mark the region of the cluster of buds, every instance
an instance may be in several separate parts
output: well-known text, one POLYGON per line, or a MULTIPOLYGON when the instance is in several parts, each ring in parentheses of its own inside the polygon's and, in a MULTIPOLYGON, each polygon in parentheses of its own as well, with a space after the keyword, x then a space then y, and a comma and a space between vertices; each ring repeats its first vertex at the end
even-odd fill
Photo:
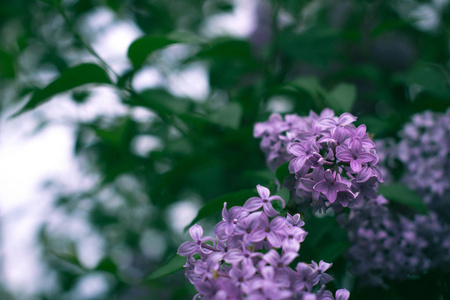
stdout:
POLYGON ((257 189, 259 196, 248 199, 243 206, 236 206, 227 210, 225 202, 222 214, 223 220, 216 225, 214 231, 216 239, 207 236, 203 237, 203 228, 196 224, 189 229, 192 241, 184 242, 178 249, 178 254, 187 257, 186 267, 186 276, 199 293, 193 298, 210 299, 269 299, 348 300, 349 292, 344 289, 338 290, 334 297, 332 293, 325 289, 325 284, 334 279, 330 275, 324 272, 332 265, 325 262, 307 264, 302 262, 296 262, 301 243, 305 238, 307 234, 302 228, 304 224, 298 213, 293 216, 289 214, 285 217, 280 216, 273 206, 273 201, 280 201, 284 208, 285 202, 280 196, 270 196, 270 190, 258 184, 257 189))
POLYGON ((369 137, 365 125, 355 126, 356 117, 348 113, 336 117, 331 109, 324 109, 319 116, 312 112, 306 117, 300 117, 296 115, 287 115, 283 118, 278 114, 272 114, 267 122, 257 123, 254 128, 254 136, 261 139, 260 147, 266 155, 267 163, 271 169, 275 169, 284 162, 289 162, 289 172, 295 175, 295 193, 304 201, 311 202, 316 210, 323 210, 331 206, 336 209, 349 206, 354 207, 362 200, 374 200, 377 196, 377 184, 382 181, 382 176, 376 165, 379 159, 375 150, 375 145, 369 137))

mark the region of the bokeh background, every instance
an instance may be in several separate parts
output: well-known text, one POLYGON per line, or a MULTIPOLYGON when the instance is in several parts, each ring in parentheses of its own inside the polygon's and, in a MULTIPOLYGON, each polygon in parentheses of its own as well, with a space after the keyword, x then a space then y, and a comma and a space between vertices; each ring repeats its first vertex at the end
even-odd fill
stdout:
MULTIPOLYGON (((266 184, 274 180, 253 133, 254 122, 265 121, 272 112, 305 114, 331 106, 337 113, 350 112, 377 138, 394 137, 413 114, 424 110, 445 111, 450 105, 450 6, 448 0, 419 1, 409 0, 376 1, 346 0, 340 1, 318 0, 215 0, 102 0, 0 1, 0 299, 190 299, 196 292, 181 272, 151 280, 145 279, 175 254, 179 244, 188 238, 184 230, 205 203, 225 194, 255 188, 256 184, 266 184), (87 84, 71 87, 72 77, 60 75, 83 63, 94 63, 110 78, 105 81, 97 69, 78 69, 87 84), (36 96, 58 76, 60 92, 36 100, 36 96)), ((211 230, 220 214, 219 210, 200 223, 211 230)))

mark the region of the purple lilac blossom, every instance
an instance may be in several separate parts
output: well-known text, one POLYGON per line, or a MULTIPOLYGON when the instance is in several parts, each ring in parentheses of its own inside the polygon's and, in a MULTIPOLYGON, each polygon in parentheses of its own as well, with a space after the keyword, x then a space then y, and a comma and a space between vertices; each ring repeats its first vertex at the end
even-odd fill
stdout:
POLYGON ((380 195, 376 200, 368 202, 364 207, 352 209, 348 219, 344 220, 342 215, 341 223, 348 232, 350 246, 346 254, 350 267, 350 271, 361 279, 361 284, 375 286, 385 285, 384 279, 399 280, 407 279, 411 275, 419 275, 427 271, 430 267, 432 262, 427 253, 432 245, 419 230, 425 231, 417 220, 418 216, 411 218, 401 215, 387 209, 387 200, 380 195))
POLYGON ((398 168, 404 169, 399 180, 416 192, 421 195, 428 208, 429 215, 414 215, 415 228, 414 235, 426 241, 428 245, 425 252, 431 263, 431 268, 450 272, 450 166, 450 108, 444 113, 436 113, 428 111, 414 115, 411 122, 406 124, 399 134, 400 138, 398 144, 392 139, 376 140, 380 156, 380 168, 389 182, 393 180, 390 172, 398 168))
POLYGON ((257 123, 254 128, 254 137, 261 138, 260 147, 266 155, 266 160, 269 167, 274 170, 285 162, 289 162, 289 172, 295 175, 295 183, 291 190, 295 191, 294 196, 302 203, 310 203, 315 210, 326 210, 329 206, 339 211, 343 207, 352 207, 363 205, 364 201, 373 200, 378 183, 383 181, 381 174, 376 165, 379 159, 376 152, 374 143, 369 137, 364 124, 356 128, 353 123, 358 119, 348 112, 336 117, 331 109, 325 109, 318 115, 312 112, 308 116, 286 115, 284 118, 278 114, 272 114, 267 122, 257 123), (363 177, 360 173, 364 173, 363 177))
POLYGON ((401 139, 394 148, 394 151, 389 152, 391 161, 393 159, 400 161, 405 170, 401 178, 402 182, 421 195, 430 209, 434 210, 446 219, 450 219, 450 108, 444 113, 436 113, 429 111, 414 115, 411 122, 406 124, 399 135, 401 139))
POLYGON ((349 293, 346 289, 337 290, 336 299, 330 291, 325 290, 325 284, 334 279, 330 275, 325 273, 332 265, 322 261, 318 264, 314 262, 310 264, 299 262, 292 266, 300 248, 300 244, 307 234, 302 228, 304 223, 298 214, 281 217, 277 211, 272 208, 271 201, 279 200, 284 208, 285 202, 280 196, 270 196, 270 192, 267 188, 257 185, 259 196, 248 199, 242 207, 233 207, 227 210, 225 203, 222 213, 223 220, 217 224, 214 231, 217 241, 210 237, 203 237, 203 228, 196 224, 190 228, 190 234, 193 241, 184 242, 178 249, 178 254, 187 258, 185 275, 198 291, 194 299, 291 299, 313 299, 320 300, 331 299, 348 300, 349 293))

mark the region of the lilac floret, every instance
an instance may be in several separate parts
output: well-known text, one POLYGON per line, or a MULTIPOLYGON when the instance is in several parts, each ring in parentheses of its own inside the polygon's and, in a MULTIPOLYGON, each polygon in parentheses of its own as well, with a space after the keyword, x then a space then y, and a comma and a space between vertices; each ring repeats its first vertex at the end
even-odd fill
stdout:
POLYGON ((246 211, 252 212, 257 210, 262 207, 264 211, 267 216, 272 217, 276 216, 278 213, 273 207, 271 203, 274 200, 280 200, 284 209, 285 201, 279 196, 273 195, 275 196, 270 196, 270 190, 265 187, 258 185, 257 190, 260 197, 253 197, 247 200, 243 207, 246 211))

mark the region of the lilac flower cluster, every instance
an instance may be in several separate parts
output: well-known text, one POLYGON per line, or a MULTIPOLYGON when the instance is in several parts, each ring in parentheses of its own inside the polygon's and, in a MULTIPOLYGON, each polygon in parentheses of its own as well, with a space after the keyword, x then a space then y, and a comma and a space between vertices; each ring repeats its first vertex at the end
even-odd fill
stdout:
MULTIPOLYGON (((331 292, 325 289, 325 284, 334 279, 330 275, 324 272, 332 265, 322 261, 318 264, 314 262, 310 264, 298 262, 293 270, 290 266, 297 257, 301 242, 305 239, 307 233, 301 228, 304 224, 298 213, 293 216, 281 217, 272 205, 275 200, 280 201, 284 207, 284 200, 278 196, 270 196, 269 190, 263 186, 257 185, 259 197, 253 197, 247 200, 243 207, 235 206, 227 210, 225 202, 222 214, 223 220, 216 225, 214 232, 217 240, 207 236, 203 237, 203 228, 196 224, 190 228, 191 241, 184 242, 178 249, 178 254, 187 257, 186 268, 186 276, 199 292, 194 298, 209 299, 300 299, 306 300, 323 299, 335 299, 331 292), (313 290, 320 282, 320 288, 313 290)), ((336 292, 336 300, 345 300, 349 298, 349 291, 342 289, 336 292)))
POLYGON ((267 122, 257 123, 254 128, 254 136, 261 139, 260 147, 266 155, 268 165, 273 170, 283 163, 289 161, 289 172, 296 175, 295 192, 304 201, 311 201, 316 210, 322 210, 332 205, 336 209, 348 206, 353 207, 363 200, 377 199, 376 187, 378 182, 383 182, 380 172, 376 166, 379 159, 375 150, 375 145, 369 137, 364 124, 356 127, 352 124, 357 118, 348 112, 336 117, 331 109, 324 109, 319 116, 312 112, 306 117, 300 117, 294 114, 282 117, 278 114, 272 114, 267 122))
POLYGON ((346 254, 352 274, 359 277, 363 285, 384 285, 383 278, 394 280, 404 280, 410 275, 417 275, 426 271, 431 265, 431 260, 427 253, 430 248, 430 244, 418 230, 427 231, 416 220, 400 215, 388 210, 386 206, 387 200, 380 196, 376 200, 366 203, 365 207, 353 209, 348 219, 343 221, 343 216, 340 216, 344 227, 348 232, 350 246, 346 254))
POLYGON ((429 207, 450 220, 450 107, 445 114, 427 111, 413 116, 411 123, 406 124, 404 128, 400 133, 401 139, 395 150, 396 158, 401 161, 405 169, 402 181, 411 188, 423 196, 425 202, 429 207))
POLYGON ((368 203, 363 207, 353 209, 348 219, 343 222, 344 226, 348 231, 351 245, 347 252, 347 256, 353 273, 363 279, 365 284, 374 285, 383 285, 383 278, 398 280, 406 279, 408 275, 417 275, 425 272, 429 269, 438 269, 450 273, 450 199, 450 109, 444 114, 426 112, 413 116, 411 123, 406 124, 400 134, 401 139, 398 144, 392 139, 380 140, 376 142, 380 160, 379 169, 383 176, 388 182, 394 180, 391 171, 399 167, 401 162, 404 171, 400 179, 404 183, 422 196, 429 210, 429 215, 414 215, 407 217, 397 212, 388 210, 382 197, 377 201, 368 203))

